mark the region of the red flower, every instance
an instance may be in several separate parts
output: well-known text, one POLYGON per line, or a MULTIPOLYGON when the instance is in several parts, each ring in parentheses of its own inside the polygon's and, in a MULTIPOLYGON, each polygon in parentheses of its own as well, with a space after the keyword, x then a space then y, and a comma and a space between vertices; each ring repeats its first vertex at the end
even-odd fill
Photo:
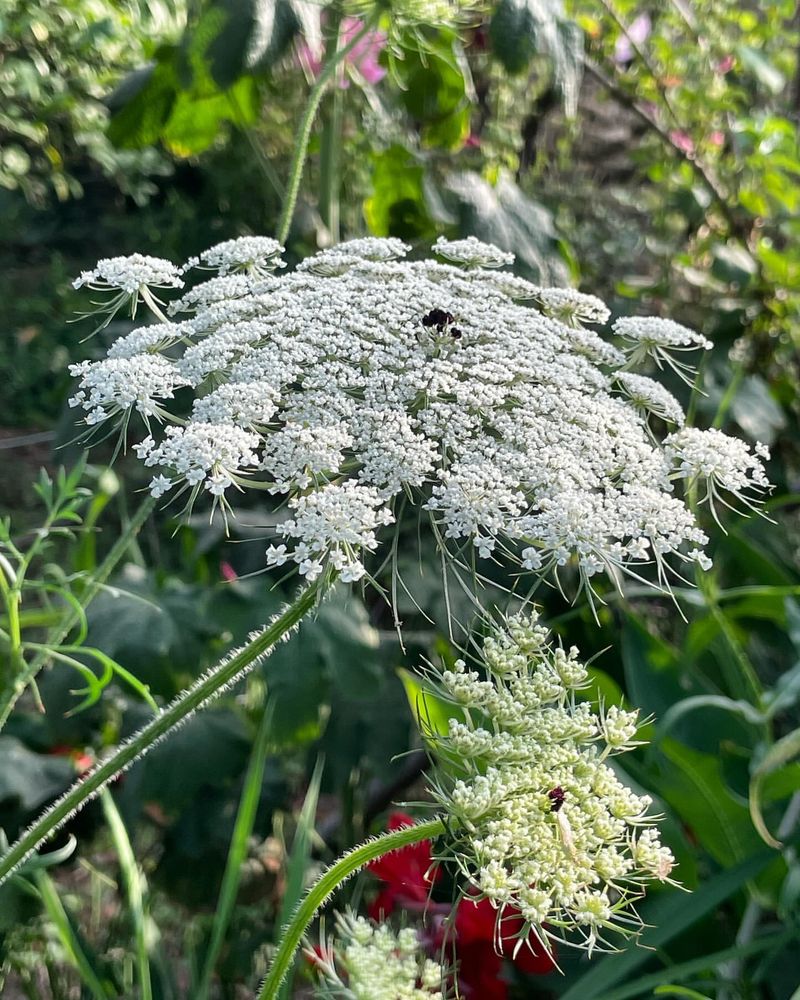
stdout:
MULTIPOLYGON (((386 884, 369 908, 369 915, 377 921, 389 914, 398 906, 407 909, 421 909, 427 902, 431 887, 439 878, 442 873, 433 865, 430 840, 424 840, 385 855, 369 864, 368 869, 386 884)), ((414 825, 414 818, 398 811, 390 814, 387 829, 391 831, 414 825)))
MULTIPOLYGON (((504 958, 510 959, 520 971, 529 974, 547 974, 555 968, 554 960, 542 948, 523 944, 514 955, 517 935, 523 924, 522 916, 512 907, 505 907, 498 937, 497 928, 498 913, 489 900, 476 900, 465 897, 459 902, 453 918, 447 922, 441 915, 431 943, 435 952, 455 957, 458 965, 458 984, 461 995, 468 1000, 507 1000, 508 986, 502 975, 504 958)), ((426 910, 442 914, 450 912, 449 904, 429 903, 430 889, 442 873, 433 866, 430 841, 426 840, 383 856, 370 864, 368 869, 386 884, 369 909, 370 916, 378 921, 398 907, 414 911, 426 910)), ((413 818, 397 811, 389 817, 388 830, 394 830, 413 825, 413 818)))

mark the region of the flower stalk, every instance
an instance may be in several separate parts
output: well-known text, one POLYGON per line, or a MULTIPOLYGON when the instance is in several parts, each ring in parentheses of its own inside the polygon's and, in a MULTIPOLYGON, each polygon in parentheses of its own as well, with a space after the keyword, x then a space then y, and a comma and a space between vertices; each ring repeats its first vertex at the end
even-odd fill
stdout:
POLYGON ((31 825, 0 859, 0 885, 65 823, 110 782, 200 708, 219 695, 249 670, 281 640, 286 639, 318 602, 331 578, 327 574, 303 590, 294 601, 265 628, 254 636, 246 645, 205 674, 191 687, 179 695, 161 712, 103 761, 99 763, 74 785, 31 825))
POLYGON ((321 101, 329 84, 333 79, 340 64, 346 57, 374 27, 379 15, 377 7, 376 12, 364 21, 361 29, 353 35, 349 42, 330 57, 310 91, 307 105, 300 124, 296 138, 287 186, 277 230, 277 238, 280 243, 284 243, 288 236, 296 205, 301 180, 307 156, 312 130, 321 101))
POLYGON ((431 820, 387 833, 358 846, 341 857, 318 878, 301 901, 289 923, 282 931, 279 944, 268 974, 257 996, 257 1000, 276 1000, 281 986, 308 929, 318 911, 341 884, 369 863, 391 852, 419 842, 441 836, 446 830, 443 818, 437 817, 431 820))

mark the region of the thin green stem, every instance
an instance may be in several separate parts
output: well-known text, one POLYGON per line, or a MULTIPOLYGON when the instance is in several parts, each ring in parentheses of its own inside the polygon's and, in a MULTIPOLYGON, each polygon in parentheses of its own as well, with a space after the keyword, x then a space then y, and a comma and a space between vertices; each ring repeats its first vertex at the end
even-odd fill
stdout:
MULTIPOLYGON (((339 154, 341 146, 341 134, 343 114, 343 91, 341 85, 341 65, 335 85, 323 108, 323 124, 321 138, 319 180, 319 210, 321 218, 327 229, 332 243, 338 243, 340 239, 339 210, 339 154)), ((340 43, 341 21, 341 8, 337 5, 331 9, 330 26, 331 33, 326 51, 326 60, 336 52, 340 43)))
MULTIPOLYGON (((98 594, 155 507, 156 501, 149 495, 127 524, 103 561, 92 576, 80 597, 78 606, 69 608, 53 636, 48 637, 46 645, 52 648, 61 645, 80 619, 82 611, 98 594)), ((10 684, 6 685, 0 693, 0 731, 4 727, 18 699, 51 657, 49 652, 42 652, 30 662, 26 663, 10 684)))
POLYGON ((290 634, 313 608, 329 580, 323 576, 299 593, 295 601, 238 651, 205 674, 191 687, 177 696, 167 707, 73 786, 33 823, 0 859, 0 885, 54 833, 104 787, 196 711, 236 681, 279 642, 290 634))
POLYGON ((320 75, 311 89, 295 142, 289 177, 277 231, 277 240, 282 243, 287 239, 295 209, 313 126, 320 103, 327 87, 335 75, 337 67, 374 26, 379 16, 379 11, 377 7, 372 16, 365 20, 361 28, 344 47, 335 52, 322 69, 320 75))
POLYGON ((194 1000, 207 1000, 215 967, 222 948, 236 901, 242 874, 242 867, 246 857, 248 842, 251 835, 261 794, 269 737, 272 730, 272 704, 268 702, 264 708, 252 750, 232 836, 209 943, 200 980, 194 995, 194 1000))
POLYGON ((153 996, 147 936, 146 883, 143 875, 137 863, 126 827, 109 790, 104 788, 101 793, 101 804, 117 853, 128 900, 129 909, 134 930, 136 962, 138 970, 139 1000, 152 1000, 153 996))
POLYGON ((110 993, 104 986, 86 955, 74 931, 72 924, 50 876, 43 870, 39 870, 33 876, 43 905, 58 934, 59 939, 70 962, 78 971, 83 985, 95 1000, 110 1000, 110 993))
POLYGON ((280 941, 268 974, 257 996, 257 1000, 276 1000, 281 985, 290 968, 309 926, 320 908, 341 884, 370 862, 386 854, 423 840, 434 838, 444 833, 446 828, 442 818, 437 817, 431 820, 382 835, 359 846, 344 855, 322 874, 304 896, 287 926, 283 928, 280 941))

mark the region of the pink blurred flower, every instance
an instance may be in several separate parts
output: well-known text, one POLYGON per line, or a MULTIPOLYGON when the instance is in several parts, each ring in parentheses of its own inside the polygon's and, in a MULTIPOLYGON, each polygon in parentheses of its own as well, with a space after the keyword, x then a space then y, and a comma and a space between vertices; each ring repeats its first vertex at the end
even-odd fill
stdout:
POLYGON ((238 575, 232 565, 226 561, 222 561, 220 564, 220 571, 221 575, 226 582, 232 582, 238 579, 238 575))
POLYGON ((620 64, 626 64, 632 61, 635 55, 635 46, 641 46, 648 38, 652 29, 652 23, 648 14, 644 13, 633 20, 626 33, 620 36, 616 41, 614 55, 614 61, 620 64))
MULTIPOLYGON (((370 85, 377 84, 386 74, 386 70, 379 64, 379 57, 386 44, 387 38, 384 32, 376 29, 367 33, 353 48, 345 58, 344 63, 346 68, 355 74, 362 81, 370 85)), ((313 76, 318 76, 322 68, 322 55, 313 51, 304 41, 298 48, 298 54, 301 62, 306 65, 313 76)), ((340 26, 340 46, 345 47, 361 29, 363 24, 359 18, 345 17, 340 26)), ((340 77, 340 87, 347 88, 349 84, 346 74, 340 77)))
POLYGON ((716 72, 722 75, 726 74, 733 68, 734 62, 734 56, 729 54, 717 63, 715 67, 716 72))
POLYGON ((725 138, 725 134, 721 131, 718 130, 713 132, 708 136, 708 140, 710 144, 715 146, 720 147, 724 144, 725 138))
POLYGON ((691 137, 685 132, 681 130, 674 130, 670 132, 670 137, 673 143, 678 149, 687 154, 693 154, 695 150, 695 145, 691 137))

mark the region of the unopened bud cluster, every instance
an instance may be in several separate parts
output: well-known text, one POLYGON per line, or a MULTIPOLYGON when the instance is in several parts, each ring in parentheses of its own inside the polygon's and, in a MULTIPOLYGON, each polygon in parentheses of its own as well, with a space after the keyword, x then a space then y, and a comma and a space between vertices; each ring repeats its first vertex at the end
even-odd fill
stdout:
POLYGON ((455 840, 443 852, 454 858, 469 884, 497 907, 500 920, 506 907, 515 907, 527 923, 524 932, 546 946, 551 938, 589 949, 613 946, 613 931, 628 936, 640 926, 632 904, 643 895, 647 882, 668 880, 674 861, 669 849, 661 845, 650 811, 651 798, 631 791, 608 760, 637 746, 637 714, 615 706, 595 711, 589 701, 577 701, 577 694, 588 685, 587 671, 574 648, 567 651, 553 644, 534 616, 508 618, 502 626, 492 626, 474 670, 462 660, 437 675, 437 690, 459 709, 446 735, 430 735, 442 766, 432 791, 454 821, 455 840))
POLYGON ((366 919, 349 914, 337 914, 337 934, 316 951, 307 952, 321 980, 314 996, 321 998, 341 998, 345 1000, 444 1000, 442 989, 443 972, 439 965, 424 955, 415 930, 409 926, 395 933, 387 924, 375 925, 366 919))

